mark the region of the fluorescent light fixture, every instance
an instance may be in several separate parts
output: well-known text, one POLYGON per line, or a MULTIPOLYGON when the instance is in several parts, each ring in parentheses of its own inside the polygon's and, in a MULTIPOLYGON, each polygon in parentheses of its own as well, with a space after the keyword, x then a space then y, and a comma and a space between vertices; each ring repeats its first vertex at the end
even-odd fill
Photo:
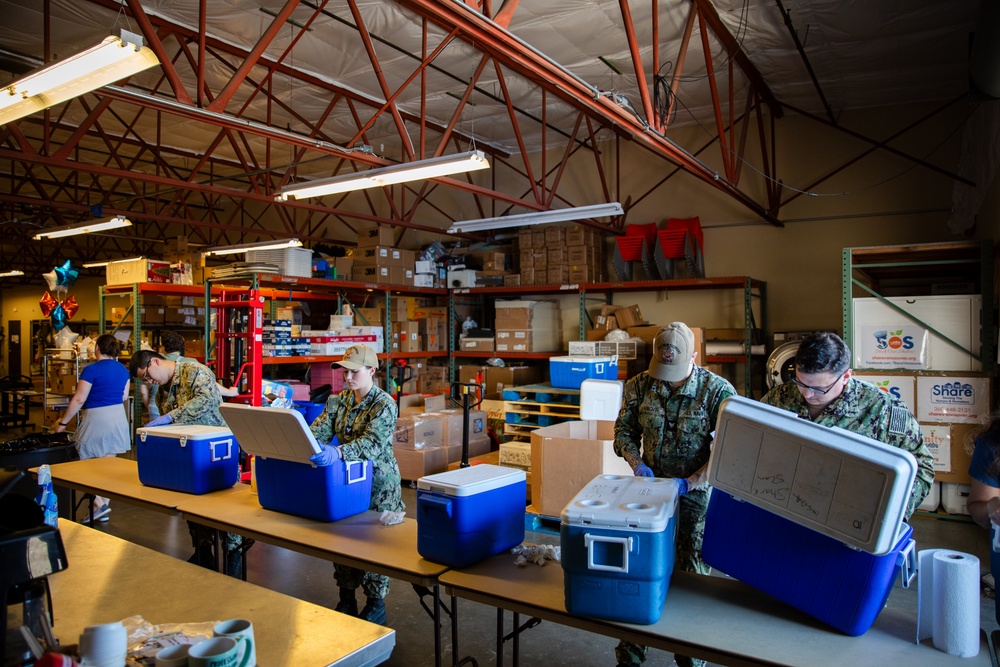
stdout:
POLYGON ((13 270, 0 273, 0 278, 9 277, 23 276, 25 272, 17 270, 13 270))
POLYGON ((266 241, 262 242, 212 248, 204 251, 203 255, 224 255, 241 253, 254 250, 267 250, 300 247, 304 244, 299 239, 290 239, 283 241, 266 241))
POLYGON ((146 259, 144 255, 137 257, 132 257, 113 260, 107 260, 81 264, 85 268, 95 268, 104 267, 112 263, 129 262, 136 260, 146 259))
POLYGON ((623 214, 623 208, 619 202, 610 203, 563 209, 557 209, 466 221, 455 222, 446 232, 450 234, 466 232, 474 232, 547 223, 552 223, 614 216, 623 214))
POLYGON ((286 201, 290 198, 299 199, 390 185, 404 182, 427 179, 489 168, 490 165, 483 152, 477 150, 450 156, 445 156, 385 167, 376 168, 355 174, 343 175, 284 188, 275 195, 276 201, 286 201))
POLYGON ((152 50, 144 46, 141 35, 122 30, 120 37, 110 36, 99 44, 69 58, 39 70, 0 89, 0 124, 4 124, 68 100, 112 83, 159 64, 158 59, 152 50))
POLYGON ((32 238, 35 240, 41 240, 47 238, 57 238, 103 231, 124 227, 132 226, 132 222, 122 214, 104 221, 92 222, 61 227, 45 230, 38 233, 32 238))

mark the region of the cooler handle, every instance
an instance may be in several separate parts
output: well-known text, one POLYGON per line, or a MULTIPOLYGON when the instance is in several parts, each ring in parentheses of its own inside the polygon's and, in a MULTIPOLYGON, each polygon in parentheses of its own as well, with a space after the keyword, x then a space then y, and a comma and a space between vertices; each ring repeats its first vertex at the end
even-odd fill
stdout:
POLYGON ((436 496, 429 494, 421 496, 418 500, 419 504, 423 505, 425 509, 430 511, 434 510, 438 510, 444 513, 448 518, 452 518, 452 503, 451 499, 436 496))
MULTIPOLYGON (((210 441, 211 461, 216 462, 222 460, 229 460, 232 456, 232 450, 233 440, 229 439, 217 441, 210 441), (226 447, 224 456, 217 456, 217 446, 223 445, 226 447)), ((182 448, 183 444, 184 440, 182 438, 182 448)))
POLYGON ((367 472, 366 461, 359 460, 357 461, 345 461, 347 477, 347 484, 351 484, 364 481, 367 479, 367 472), (360 467, 360 475, 356 477, 352 477, 352 471, 356 469, 360 467))
POLYGON ((147 432, 144 430, 138 430, 137 434, 141 443, 145 443, 147 436, 147 432))
POLYGON ((619 572, 627 574, 629 570, 629 563, 628 559, 629 553, 632 549, 632 537, 615 537, 594 535, 587 533, 584 537, 588 555, 588 569, 602 571, 619 572), (599 543, 616 544, 622 546, 622 566, 618 566, 595 563, 594 556, 594 545, 599 543))
POLYGON ((913 579, 917 573, 917 556, 915 540, 910 539, 907 544, 897 555, 897 563, 900 567, 901 584, 903 588, 908 588, 913 579))

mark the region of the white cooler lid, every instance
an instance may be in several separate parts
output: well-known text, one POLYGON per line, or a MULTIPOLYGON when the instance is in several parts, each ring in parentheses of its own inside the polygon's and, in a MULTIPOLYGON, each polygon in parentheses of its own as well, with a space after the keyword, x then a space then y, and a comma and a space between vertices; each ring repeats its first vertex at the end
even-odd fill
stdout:
POLYGON ((221 414, 232 430, 242 449, 250 454, 264 458, 272 458, 309 464, 309 458, 314 454, 320 452, 321 448, 299 411, 292 409, 258 407, 224 402, 219 409, 221 414))
POLYGON ((488 464, 481 464, 421 477, 417 481, 418 489, 453 496, 468 496, 481 493, 526 480, 526 473, 522 470, 488 464))
POLYGON ((603 528, 625 529, 646 532, 662 532, 675 513, 677 503, 676 484, 674 479, 612 475, 599 475, 591 481, 566 505, 561 514, 561 523, 571 526, 589 526, 603 528))
POLYGON ((733 395, 722 403, 717 423, 715 440, 709 464, 709 483, 716 488, 797 523, 862 550, 877 555, 888 553, 896 543, 917 469, 916 460, 909 452, 842 429, 823 426, 800 418, 794 413, 733 395))
POLYGON ((136 434, 142 438, 151 436, 178 439, 183 438, 207 438, 221 436, 232 436, 231 429, 221 426, 175 424, 161 426, 137 428, 136 434))

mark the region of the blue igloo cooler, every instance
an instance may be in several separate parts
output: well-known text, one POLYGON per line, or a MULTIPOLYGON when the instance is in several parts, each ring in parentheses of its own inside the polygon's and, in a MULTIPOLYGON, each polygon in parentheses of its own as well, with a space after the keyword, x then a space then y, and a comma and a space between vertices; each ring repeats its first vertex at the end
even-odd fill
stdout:
POLYGON ((482 464, 422 477, 417 480, 417 552, 425 559, 457 568, 465 567, 520 544, 524 539, 524 520, 526 489, 526 473, 522 470, 486 464, 482 464))
POLYGON ((674 565, 677 505, 678 501, 676 480, 670 479, 609 475, 600 475, 587 484, 561 512, 560 542, 564 582, 565 607, 570 614, 639 624, 654 624, 660 619, 674 565))
POLYGON ((583 381, 589 379, 617 380, 619 368, 617 357, 556 356, 549 359, 550 373, 550 382, 553 387, 562 388, 580 389, 583 381))
POLYGON ((308 458, 321 449, 301 413, 294 409, 256 407, 234 404, 225 404, 220 407, 220 412, 239 440, 245 451, 254 456, 254 468, 259 502, 262 508, 326 522, 335 521, 367 511, 371 503, 372 465, 370 461, 335 461, 331 466, 315 467, 308 458))
POLYGON ((195 494, 200 494, 231 487, 237 482, 239 473, 239 444, 230 429, 223 427, 196 425, 169 425, 136 429, 135 443, 139 480, 144 485, 195 494))
POLYGON ((917 466, 914 457, 906 451, 840 429, 824 427, 799 418, 794 414, 739 397, 730 397, 721 406, 709 468, 709 482, 714 488, 707 514, 702 557, 712 567, 750 585, 851 636, 866 633, 887 601, 897 574, 902 572, 905 587, 915 571, 915 549, 911 527, 903 521, 917 466))

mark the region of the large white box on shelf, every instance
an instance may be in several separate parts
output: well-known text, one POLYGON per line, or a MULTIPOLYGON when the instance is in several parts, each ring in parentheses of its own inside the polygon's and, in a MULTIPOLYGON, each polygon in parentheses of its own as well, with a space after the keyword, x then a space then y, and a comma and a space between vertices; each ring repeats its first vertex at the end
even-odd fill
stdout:
POLYGON ((245 253, 247 262, 263 262, 278 265, 280 275, 303 277, 312 277, 312 260, 313 250, 305 248, 294 247, 288 248, 265 250, 249 250, 245 253))
POLYGON ((917 376, 917 408, 915 414, 919 422, 979 423, 990 414, 992 403, 990 399, 990 378, 969 376, 922 376, 917 376))
POLYGON ((854 368, 865 368, 962 371, 977 370, 982 366, 971 355, 955 348, 939 335, 916 323, 912 318, 917 318, 964 348, 978 354, 981 342, 980 323, 982 300, 981 295, 934 295, 936 296, 892 297, 885 300, 913 316, 908 318, 878 298, 853 298, 853 342, 854 368))

